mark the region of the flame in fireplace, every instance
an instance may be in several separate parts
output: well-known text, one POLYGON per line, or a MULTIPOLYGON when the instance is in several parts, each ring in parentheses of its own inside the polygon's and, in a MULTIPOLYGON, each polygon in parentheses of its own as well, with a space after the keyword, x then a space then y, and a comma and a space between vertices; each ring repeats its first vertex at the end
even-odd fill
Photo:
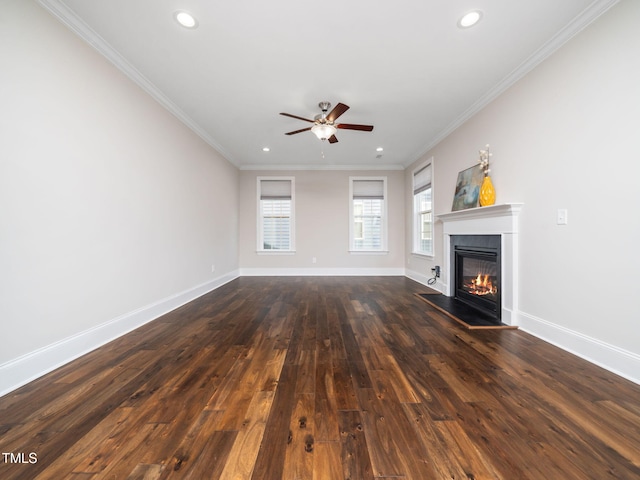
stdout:
POLYGON ((477 277, 471 280, 467 286, 466 284, 467 290, 470 294, 481 296, 493 294, 496 294, 498 290, 496 285, 493 284, 489 275, 478 273, 477 277))

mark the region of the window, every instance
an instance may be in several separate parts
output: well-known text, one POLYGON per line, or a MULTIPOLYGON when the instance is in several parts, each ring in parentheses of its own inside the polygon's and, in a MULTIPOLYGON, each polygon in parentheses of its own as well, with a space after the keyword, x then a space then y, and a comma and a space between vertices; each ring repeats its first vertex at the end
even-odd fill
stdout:
POLYGON ((414 204, 413 208, 414 224, 414 231, 413 252, 418 254, 429 255, 433 255, 433 219, 432 196, 432 160, 430 162, 414 171, 413 176, 413 190, 414 204))
POLYGON ((285 252, 290 252, 294 250, 294 177, 258 177, 258 251, 285 252))
POLYGON ((385 251, 387 238, 386 227, 386 177, 350 177, 350 251, 385 251))

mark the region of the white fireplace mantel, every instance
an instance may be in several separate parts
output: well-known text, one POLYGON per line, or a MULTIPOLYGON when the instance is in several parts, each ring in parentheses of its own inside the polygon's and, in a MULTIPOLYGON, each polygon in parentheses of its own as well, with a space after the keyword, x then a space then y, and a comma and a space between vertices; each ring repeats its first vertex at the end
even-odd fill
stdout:
POLYGON ((443 224, 443 284, 445 295, 452 296, 455 287, 450 284, 453 280, 451 273, 452 266, 451 251, 451 235, 501 235, 501 272, 502 292, 501 321, 508 325, 515 325, 518 306, 518 219, 523 203, 510 203, 476 208, 435 215, 443 224))

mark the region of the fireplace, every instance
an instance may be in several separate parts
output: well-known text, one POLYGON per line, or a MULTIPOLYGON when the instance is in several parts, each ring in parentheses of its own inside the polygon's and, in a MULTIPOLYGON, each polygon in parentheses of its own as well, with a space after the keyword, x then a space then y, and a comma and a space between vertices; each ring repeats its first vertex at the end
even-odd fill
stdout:
MULTIPOLYGON (((443 263, 445 267, 441 286, 443 294, 453 299, 457 294, 455 279, 456 271, 454 245, 453 237, 473 237, 488 240, 489 244, 479 245, 475 242, 464 241, 459 247, 473 247, 481 253, 496 253, 496 273, 498 285, 494 322, 513 327, 517 326, 518 296, 518 218, 523 205, 518 203, 509 203, 450 212, 436 215, 442 223, 444 240, 443 245, 443 263)), ((483 306, 474 310, 484 312, 483 306)), ((467 303, 460 301, 459 303, 467 305, 467 303)), ((481 257, 482 261, 488 257, 481 257)))
POLYGON ((453 296, 459 300, 491 316, 496 322, 500 324, 501 312, 501 242, 500 235, 451 235, 451 242, 452 260, 451 270, 453 274, 453 296))

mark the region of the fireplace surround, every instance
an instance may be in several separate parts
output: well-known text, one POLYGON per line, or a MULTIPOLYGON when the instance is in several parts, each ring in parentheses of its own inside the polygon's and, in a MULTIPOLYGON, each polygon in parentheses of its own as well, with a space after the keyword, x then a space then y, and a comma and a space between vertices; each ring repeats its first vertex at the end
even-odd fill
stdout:
MULTIPOLYGON (((518 297, 518 217, 523 205, 519 203, 510 203, 469 209, 436 215, 443 226, 443 253, 442 294, 455 298, 457 287, 455 283, 455 249, 454 240, 458 237, 475 236, 487 238, 492 237, 491 242, 499 242, 499 265, 494 275, 499 283, 499 294, 495 302, 496 316, 499 322, 508 325, 517 325, 518 297)), ((493 250, 495 246, 480 245, 480 250, 486 249, 493 250)))

